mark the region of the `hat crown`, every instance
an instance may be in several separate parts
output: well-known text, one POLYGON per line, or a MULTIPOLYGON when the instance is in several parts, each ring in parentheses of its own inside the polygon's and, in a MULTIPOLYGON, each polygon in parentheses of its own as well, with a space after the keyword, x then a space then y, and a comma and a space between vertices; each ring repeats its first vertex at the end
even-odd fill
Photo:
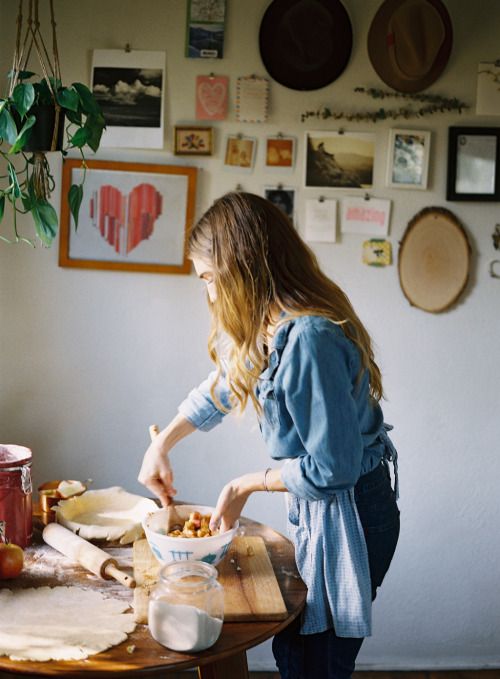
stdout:
POLYGON ((389 21, 388 26, 391 47, 389 53, 393 60, 393 65, 398 70, 401 77, 411 79, 421 78, 427 73, 434 63, 445 38, 445 29, 442 18, 434 6, 425 0, 406 0, 395 11, 389 21))
POLYGON ((352 48, 352 27, 348 13, 340 0, 272 0, 264 13, 259 32, 259 44, 261 57, 265 67, 272 78, 284 86, 297 90, 317 90, 333 82, 344 70, 349 60, 352 48))
POLYGON ((331 58, 333 47, 330 37, 333 23, 331 15, 323 5, 316 0, 298 0, 283 16, 279 26, 281 34, 281 48, 291 63, 301 63, 304 71, 312 70, 320 67, 331 58))
POLYGON ((382 80, 391 87, 404 93, 412 93, 424 90, 440 76, 446 65, 450 56, 453 42, 453 29, 451 19, 443 0, 383 0, 372 21, 368 34, 368 53, 373 67, 382 80))

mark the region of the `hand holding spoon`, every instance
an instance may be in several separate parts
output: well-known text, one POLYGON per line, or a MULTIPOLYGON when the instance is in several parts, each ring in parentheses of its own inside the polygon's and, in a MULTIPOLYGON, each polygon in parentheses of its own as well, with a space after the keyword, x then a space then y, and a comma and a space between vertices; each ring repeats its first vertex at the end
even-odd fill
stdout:
MULTIPOLYGON (((182 530, 182 526, 184 525, 184 521, 175 508, 175 506, 172 499, 170 497, 170 504, 166 507, 167 513, 167 527, 166 525, 167 534, 173 530, 178 529, 182 530)), ((159 429, 158 425, 154 424, 149 426, 149 430, 151 441, 159 434, 159 429)))

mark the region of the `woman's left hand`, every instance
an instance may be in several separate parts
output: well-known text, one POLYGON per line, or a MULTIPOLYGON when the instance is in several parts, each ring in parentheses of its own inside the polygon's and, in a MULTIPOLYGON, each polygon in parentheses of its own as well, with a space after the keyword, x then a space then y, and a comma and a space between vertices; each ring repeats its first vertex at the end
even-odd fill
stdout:
POLYGON ((244 506, 253 489, 249 488, 246 482, 246 477, 240 477, 231 481, 224 486, 219 496, 216 507, 211 518, 210 525, 211 531, 219 527, 221 533, 230 530, 240 516, 244 506))

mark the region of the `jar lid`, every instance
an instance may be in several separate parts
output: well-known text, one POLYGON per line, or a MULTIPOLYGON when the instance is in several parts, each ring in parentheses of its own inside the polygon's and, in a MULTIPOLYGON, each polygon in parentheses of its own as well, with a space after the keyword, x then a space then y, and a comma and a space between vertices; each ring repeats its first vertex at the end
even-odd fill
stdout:
POLYGON ((217 579, 218 573, 217 569, 212 565, 205 562, 197 561, 188 561, 172 562, 164 566, 160 571, 160 580, 166 583, 170 583, 187 590, 197 589, 210 586, 210 583, 217 579))
POLYGON ((3 468, 16 467, 31 462, 32 452, 29 448, 14 444, 0 444, 0 470, 3 468))

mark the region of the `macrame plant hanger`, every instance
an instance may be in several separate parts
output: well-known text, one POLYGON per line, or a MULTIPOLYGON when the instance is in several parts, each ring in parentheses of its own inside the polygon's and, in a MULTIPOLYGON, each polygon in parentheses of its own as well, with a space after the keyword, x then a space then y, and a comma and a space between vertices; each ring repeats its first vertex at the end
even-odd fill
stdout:
MULTIPOLYGON (((9 89, 9 97, 22 77, 23 71, 27 71, 28 64, 33 48, 35 49, 44 79, 50 92, 55 110, 55 122, 49 151, 57 151, 57 139, 60 119, 62 115, 60 106, 57 101, 56 90, 61 81, 60 67, 57 44, 56 29, 53 0, 49 0, 52 31, 52 61, 40 30, 39 9, 39 0, 27 0, 28 14, 23 40, 23 12, 24 0, 19 0, 16 43, 9 89)), ((48 177, 48 162, 45 155, 45 150, 34 150, 33 155, 33 189, 37 198, 48 200, 52 189, 48 177)))

